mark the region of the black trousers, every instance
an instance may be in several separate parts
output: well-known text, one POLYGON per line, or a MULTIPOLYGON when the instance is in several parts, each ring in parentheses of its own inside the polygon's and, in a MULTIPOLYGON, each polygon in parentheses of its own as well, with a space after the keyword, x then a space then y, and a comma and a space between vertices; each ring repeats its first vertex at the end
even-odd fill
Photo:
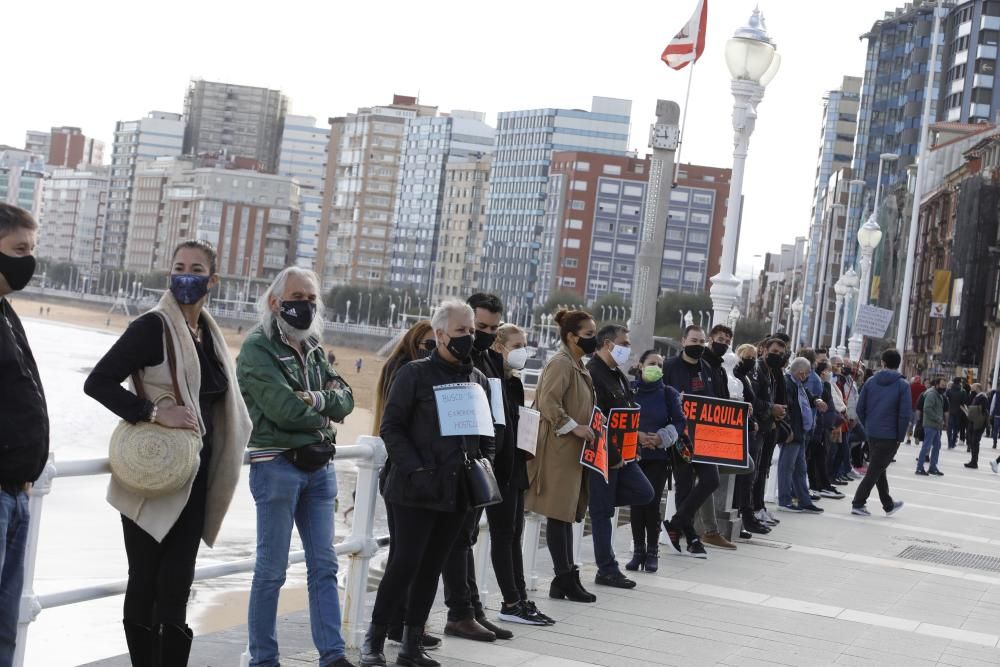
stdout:
POLYGON ((511 604, 528 599, 526 588, 521 547, 524 524, 524 491, 508 486, 503 492, 503 502, 486 508, 491 542, 491 559, 495 575, 505 603, 511 604))
POLYGON ((653 488, 654 496, 652 501, 644 505, 635 505, 630 507, 630 519, 634 545, 641 550, 657 551, 662 519, 661 510, 662 495, 670 474, 669 462, 664 459, 654 459, 652 460, 640 460, 638 464, 653 488))
POLYGON ((759 465, 753 481, 752 494, 752 508, 755 512, 760 510, 765 509, 764 497, 767 483, 771 468, 771 464, 776 444, 776 429, 772 429, 762 436, 762 445, 759 465))
POLYGON ((968 427, 968 443, 970 447, 971 457, 971 463, 978 464, 979 455, 981 440, 984 434, 984 429, 974 429, 970 424, 968 427))
POLYGON ((546 529, 546 542, 553 564, 555 574, 559 575, 571 572, 574 568, 573 545, 573 524, 552 518, 547 518, 546 529))
POLYGON ((890 494, 886 475, 886 471, 896 453, 900 443, 893 439, 883 439, 869 438, 869 445, 870 460, 866 474, 859 484, 852 503, 853 507, 860 507, 865 505, 873 487, 877 488, 882 506, 887 511, 893 508, 893 500, 890 494))
POLYGON ((720 483, 718 467, 714 465, 684 462, 680 457, 675 456, 674 460, 673 471, 676 487, 676 512, 671 520, 671 524, 684 532, 686 537, 691 540, 695 535, 693 524, 694 516, 703 503, 707 500, 718 487, 720 483))
POLYGON ((461 529, 444 563, 442 571, 445 603, 448 609, 448 621, 459 621, 481 616, 483 611, 476 580, 473 547, 478 540, 479 526, 483 509, 470 509, 463 518, 461 529))
POLYGON ((827 470, 827 443, 830 433, 821 426, 819 431, 814 433, 806 452, 807 464, 807 471, 810 489, 818 491, 829 488, 831 484, 827 470))
POLYGON ((187 503, 175 523, 162 541, 158 542, 132 520, 122 515, 124 541, 128 563, 128 579, 124 602, 123 617, 125 621, 149 627, 162 624, 182 626, 186 624, 186 608, 194 578, 196 560, 204 527, 207 491, 208 457, 206 448, 187 503))
POLYGON ((442 566, 463 526, 467 512, 441 512, 396 504, 391 507, 395 522, 393 536, 395 543, 393 558, 388 564, 378 589, 372 615, 372 623, 380 625, 389 625, 398 609, 405 608, 404 624, 418 628, 425 625, 436 594, 442 566))
MULTIPOLYGON (((390 538, 389 549, 386 561, 387 568, 394 558, 396 553, 395 546, 396 542, 395 531, 395 513, 393 503, 386 502, 387 525, 390 538)), ((405 601, 393 611, 391 618, 388 624, 393 633, 402 629, 404 623, 405 611, 405 601)))
POLYGON ((753 512, 753 493, 756 486, 758 477, 765 474, 765 484, 767 471, 770 466, 770 461, 762 465, 762 454, 764 447, 764 437, 758 433, 750 437, 750 455, 753 461, 755 469, 753 474, 738 475, 735 479, 734 490, 733 507, 744 514, 753 512), (761 469, 766 466, 765 470, 761 469))

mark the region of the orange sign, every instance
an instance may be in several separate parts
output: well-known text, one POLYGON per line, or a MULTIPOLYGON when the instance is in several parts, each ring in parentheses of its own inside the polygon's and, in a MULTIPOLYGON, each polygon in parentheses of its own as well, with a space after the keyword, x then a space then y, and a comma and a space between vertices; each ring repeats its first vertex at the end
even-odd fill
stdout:
POLYGON ((640 408, 615 408, 610 410, 607 422, 607 441, 609 447, 614 447, 620 452, 623 462, 627 463, 638 459, 638 435, 640 416, 640 408))
POLYGON ((686 421, 686 429, 693 446, 692 462, 711 464, 745 468, 749 466, 748 425, 750 407, 748 403, 694 395, 683 395, 683 409, 686 421))
POLYGON ((606 482, 608 481, 608 468, 607 431, 603 413, 595 406, 589 426, 596 436, 594 441, 585 441, 581 453, 580 464, 593 470, 601 474, 606 482))

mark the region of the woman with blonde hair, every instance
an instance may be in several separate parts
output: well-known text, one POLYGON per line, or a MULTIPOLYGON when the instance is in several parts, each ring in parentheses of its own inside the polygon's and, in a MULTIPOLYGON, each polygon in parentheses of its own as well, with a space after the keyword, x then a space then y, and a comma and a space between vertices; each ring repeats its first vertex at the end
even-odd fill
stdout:
POLYGON ((384 409, 384 405, 396 373, 402 366, 411 361, 429 356, 436 346, 433 331, 429 320, 419 320, 412 325, 402 337, 392 351, 381 369, 376 388, 372 435, 378 435, 384 409))

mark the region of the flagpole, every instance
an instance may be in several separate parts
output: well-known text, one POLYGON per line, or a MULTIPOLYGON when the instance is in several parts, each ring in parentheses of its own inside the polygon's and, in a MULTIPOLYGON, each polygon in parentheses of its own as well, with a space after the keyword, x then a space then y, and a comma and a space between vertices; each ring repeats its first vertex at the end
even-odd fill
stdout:
POLYGON ((686 129, 686 121, 693 77, 693 73, 697 57, 690 64, 689 76, 684 103, 682 120, 680 128, 680 138, 676 155, 675 166, 675 171, 673 176, 672 185, 676 186, 678 179, 681 162, 681 155, 684 143, 684 133, 686 129))

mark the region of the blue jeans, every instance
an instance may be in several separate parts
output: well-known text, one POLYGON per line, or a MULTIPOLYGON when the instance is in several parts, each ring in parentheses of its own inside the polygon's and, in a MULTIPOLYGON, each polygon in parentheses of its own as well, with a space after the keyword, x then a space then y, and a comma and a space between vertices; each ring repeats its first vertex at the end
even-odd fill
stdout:
POLYGON ((306 553, 307 581, 312 638, 324 666, 345 655, 345 643, 340 633, 341 617, 337 584, 338 561, 334 548, 334 517, 337 488, 336 474, 332 464, 311 473, 304 472, 279 455, 273 460, 251 464, 250 487, 257 508, 257 553, 249 603, 248 632, 252 667, 273 667, 278 664, 278 646, 276 636, 276 617, 279 592, 285 581, 293 522, 297 528, 306 553))
POLYGON ((589 469, 590 485, 588 506, 591 519, 595 558, 599 575, 611 575, 620 572, 613 548, 613 531, 612 522, 616 506, 645 505, 653 500, 654 490, 638 463, 633 461, 618 469, 610 469, 607 484, 601 474, 589 469))
POLYGON ((793 498, 797 499, 799 508, 807 508, 813 504, 810 498, 807 477, 807 466, 805 452, 805 447, 803 443, 788 443, 780 446, 778 469, 778 487, 779 505, 791 507, 793 498))
POLYGON ((20 601, 23 586, 24 570, 24 561, 29 523, 28 494, 22 491, 15 497, 5 492, 0 492, 0 666, 6 667, 12 664, 16 641, 20 601))
POLYGON ((937 429, 925 425, 924 429, 925 437, 921 447, 917 470, 923 470, 924 463, 929 452, 930 455, 930 470, 937 470, 938 466, 938 462, 941 445, 941 429, 937 429))
POLYGON ((998 436, 1000 436, 1000 416, 993 415, 992 420, 992 431, 991 433, 993 441, 993 447, 997 448, 998 436))

